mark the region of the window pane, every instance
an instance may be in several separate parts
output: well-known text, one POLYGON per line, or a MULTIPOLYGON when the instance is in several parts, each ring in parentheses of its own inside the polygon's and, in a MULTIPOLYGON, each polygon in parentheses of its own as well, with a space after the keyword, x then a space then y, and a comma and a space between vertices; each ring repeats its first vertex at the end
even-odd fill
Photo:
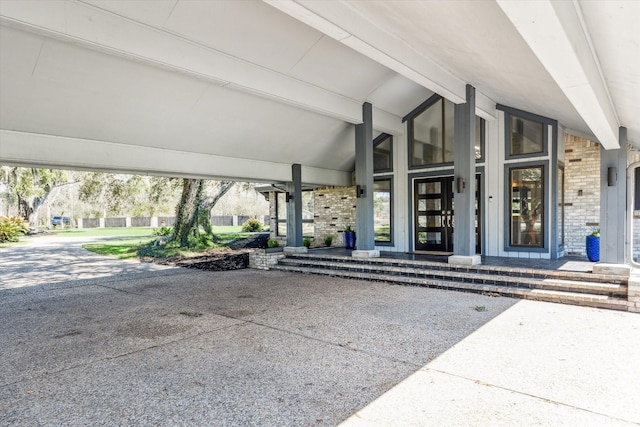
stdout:
POLYGON ((313 237, 315 232, 314 227, 314 223, 312 222, 303 222, 302 227, 303 236, 306 237, 313 237))
POLYGON ((313 191, 302 191, 302 217, 303 221, 306 220, 314 220, 314 200, 313 191))
POLYGON ((444 115, 444 156, 441 162, 454 162, 455 133, 455 116, 454 105, 452 102, 444 100, 444 105, 445 110, 444 115))
POLYGON ((277 219, 280 220, 286 220, 287 216, 286 203, 286 194, 284 193, 278 192, 277 195, 277 205, 276 203, 277 219))
POLYGON ((565 205, 564 200, 565 196, 564 191, 564 167, 559 166, 558 171, 557 195, 558 199, 558 216, 559 234, 558 245, 562 248, 564 245, 564 216, 565 214, 564 209, 565 205))
POLYGON ((374 145, 373 149, 374 155, 374 172, 392 171, 392 154, 392 136, 383 134, 382 139, 374 141, 374 145))
POLYGON ((509 170, 512 198, 510 229, 510 242, 512 246, 521 246, 544 247, 544 199, 543 166, 527 168, 513 168, 509 170))
POLYGON ((544 126, 542 123, 533 121, 512 115, 510 117, 510 155, 521 155, 535 153, 542 153, 544 149, 544 136, 543 138, 544 126))
POLYGON ((287 230, 287 226, 286 222, 278 222, 277 229, 277 235, 280 236, 286 236, 287 230))
POLYGON ((475 118, 476 133, 475 150, 475 160, 484 159, 484 154, 483 152, 484 146, 483 142, 484 138, 483 130, 484 131, 483 121, 484 120, 477 116, 475 118))
POLYGON ((373 195, 374 199, 374 234, 376 242, 391 242, 391 226, 392 222, 391 205, 391 182, 390 178, 385 180, 378 180, 374 181, 374 191, 373 195))
POLYGON ((410 120, 413 131, 413 137, 411 143, 412 158, 411 163, 414 166, 426 165, 442 163, 443 155, 442 102, 440 99, 419 115, 410 120))

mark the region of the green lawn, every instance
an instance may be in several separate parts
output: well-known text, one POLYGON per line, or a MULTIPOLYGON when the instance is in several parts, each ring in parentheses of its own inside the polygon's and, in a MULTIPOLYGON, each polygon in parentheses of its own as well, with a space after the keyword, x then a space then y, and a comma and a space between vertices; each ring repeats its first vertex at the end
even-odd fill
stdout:
MULTIPOLYGON (((62 236, 79 236, 83 237, 114 236, 151 236, 153 231, 156 228, 146 227, 132 227, 128 228, 120 227, 111 227, 107 228, 94 228, 78 229, 74 228, 58 229, 50 230, 52 232, 62 236)), ((214 234, 241 233, 242 226, 215 226, 212 228, 214 234)))
MULTIPOLYGON (((209 240, 209 244, 204 246, 200 249, 189 249, 173 247, 169 244, 168 247, 153 247, 148 245, 157 238, 156 236, 129 238, 124 237, 120 239, 90 243, 82 245, 83 248, 98 254, 117 257, 123 259, 134 258, 138 257, 140 249, 143 249, 143 253, 147 256, 157 257, 161 258, 182 255, 189 253, 205 251, 217 247, 222 247, 227 246, 236 239, 250 236, 252 233, 226 232, 215 231, 220 229, 234 231, 242 228, 240 227, 214 227, 214 231, 213 240, 209 240)), ((108 234, 93 235, 89 234, 82 235, 101 236, 108 236, 108 234)), ((139 231, 138 236, 143 236, 143 233, 139 231)), ((151 230, 147 228, 143 229, 144 230, 151 230)))
POLYGON ((147 238, 119 239, 96 243, 90 243, 82 245, 83 248, 95 253, 102 255, 113 256, 122 259, 136 258, 138 255, 138 249, 144 245, 148 244, 156 238, 154 237, 149 237, 147 238))

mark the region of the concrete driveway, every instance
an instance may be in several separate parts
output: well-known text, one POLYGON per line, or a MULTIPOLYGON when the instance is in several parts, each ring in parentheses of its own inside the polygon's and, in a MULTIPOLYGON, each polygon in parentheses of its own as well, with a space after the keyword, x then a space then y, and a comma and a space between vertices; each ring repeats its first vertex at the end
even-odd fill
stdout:
POLYGON ((52 236, 30 236, 25 244, 0 249, 0 289, 5 289, 83 279, 165 270, 169 267, 146 263, 140 263, 136 261, 122 261, 112 257, 101 256, 83 249, 82 244, 101 240, 120 239, 124 237, 70 237, 51 235, 52 236))
POLYGON ((215 272, 174 269, 163 271, 136 272, 52 283, 46 273, 40 278, 44 284, 0 290, 0 425, 214 425, 218 426, 335 425, 345 420, 347 425, 640 425, 640 315, 446 291, 269 271, 246 270, 215 272))
POLYGON ((153 277, 102 278, 40 287, 34 286, 0 291, 0 339, 3 344, 0 368, 0 425, 335 425, 369 403, 493 317, 514 304, 514 300, 357 281, 259 271, 204 272, 178 269, 153 277), (475 311, 481 305, 487 311, 475 311))

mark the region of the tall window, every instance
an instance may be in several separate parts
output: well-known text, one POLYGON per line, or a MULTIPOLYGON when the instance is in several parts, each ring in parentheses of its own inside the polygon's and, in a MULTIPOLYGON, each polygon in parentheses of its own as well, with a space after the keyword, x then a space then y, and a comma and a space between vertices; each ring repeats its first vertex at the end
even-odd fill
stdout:
MULTIPOLYGON (((409 121, 410 164, 413 168, 453 162, 455 153, 455 120, 454 113, 455 107, 453 103, 439 96, 434 96, 404 118, 409 121)), ((475 128, 476 126, 475 156, 476 160, 484 159, 484 120, 476 116, 475 128)))
POLYGON ((558 240, 558 246, 563 248, 564 244, 565 222, 564 216, 565 214, 565 183, 564 185, 565 173, 564 166, 559 164, 558 169, 557 196, 558 204, 558 233, 559 231, 558 240))
MULTIPOLYGON (((307 190, 302 192, 302 218, 303 236, 308 237, 313 237, 315 231, 314 228, 314 200, 313 191, 307 190)), ((276 207, 277 235, 283 237, 287 235, 287 212, 286 193, 282 192, 278 192, 276 195, 276 207)))
POLYGON ((277 232, 277 236, 286 236, 287 232, 287 212, 286 197, 286 193, 277 192, 276 195, 276 210, 277 232))
POLYGON ((391 172, 393 168, 393 159, 392 155, 393 145, 393 138, 390 134, 383 133, 373 141, 374 169, 374 173, 385 172, 391 172))
POLYGON ((545 204, 544 183, 544 166, 528 166, 526 167, 513 167, 508 169, 508 174, 511 191, 510 225, 509 240, 510 246, 521 247, 544 247, 545 204))
POLYGON ((380 178, 374 180, 374 190, 373 194, 374 204, 374 228, 375 242, 383 244, 391 244, 392 240, 392 178, 380 178))

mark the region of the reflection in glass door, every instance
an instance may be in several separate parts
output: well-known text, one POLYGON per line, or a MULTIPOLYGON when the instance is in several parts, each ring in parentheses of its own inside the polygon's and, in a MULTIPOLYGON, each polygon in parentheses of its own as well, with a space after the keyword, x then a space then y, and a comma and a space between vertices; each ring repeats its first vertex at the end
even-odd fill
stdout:
MULTIPOLYGON (((414 181, 414 225, 415 235, 414 247, 416 251, 453 252, 454 210, 453 177, 441 177, 437 178, 419 179, 414 181)), ((479 203, 480 197, 480 175, 476 175, 476 200, 475 204, 476 228, 476 251, 480 254, 480 224, 479 217, 480 207, 479 203)))

